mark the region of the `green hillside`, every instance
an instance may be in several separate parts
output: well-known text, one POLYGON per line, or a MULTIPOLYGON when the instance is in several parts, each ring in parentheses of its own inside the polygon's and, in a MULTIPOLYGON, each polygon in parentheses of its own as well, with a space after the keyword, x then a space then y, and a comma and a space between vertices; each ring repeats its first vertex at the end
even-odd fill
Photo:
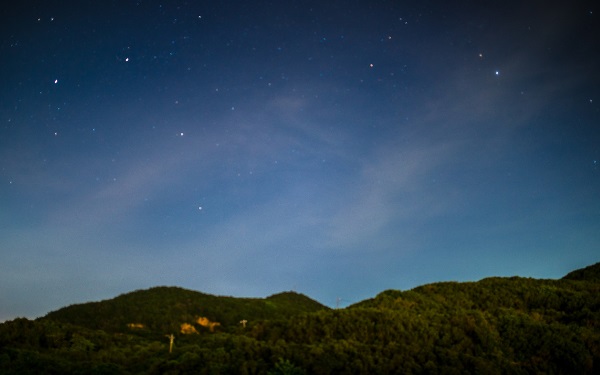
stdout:
POLYGON ((563 279, 576 280, 600 281, 600 263, 596 263, 596 264, 580 269, 573 271, 566 275, 563 279))
POLYGON ((318 355, 300 355, 295 359, 312 373, 454 373, 500 374, 505 373, 543 373, 570 374, 596 373, 600 368, 600 284, 595 282, 562 280, 538 280, 514 277, 510 278, 490 278, 471 283, 448 282, 425 285, 409 291, 386 290, 374 298, 343 309, 295 317, 286 322, 265 322, 256 338, 269 342, 283 340, 289 345, 300 345, 305 353, 315 352, 315 346, 332 355, 324 364, 318 355), (349 362, 353 371, 347 371, 349 362))
POLYGON ((292 292, 281 293, 265 298, 237 298, 212 295, 176 287, 156 287, 146 290, 141 290, 121 295, 111 300, 72 305, 47 314, 44 319, 77 325, 92 329, 99 329, 109 332, 129 332, 162 334, 166 332, 180 332, 182 324, 190 324, 198 331, 211 330, 197 323, 199 318, 206 318, 208 322, 219 323, 212 330, 227 331, 239 328, 242 319, 249 323, 261 320, 283 319, 296 314, 312 312, 328 308, 303 295, 292 292))
POLYGON ((390 290, 344 309, 331 310, 303 295, 287 292, 262 299, 219 297, 179 288, 162 287, 128 293, 109 300, 66 307, 37 320, 18 319, 0 324, 0 374, 330 374, 600 374, 600 284, 596 276, 599 264, 570 273, 560 280, 541 280, 517 277, 505 278, 494 277, 468 283, 444 282, 425 285, 406 291, 390 290), (170 339, 167 335, 173 334, 174 342, 173 351, 169 352, 170 339), (219 323, 212 330, 206 322, 219 323))

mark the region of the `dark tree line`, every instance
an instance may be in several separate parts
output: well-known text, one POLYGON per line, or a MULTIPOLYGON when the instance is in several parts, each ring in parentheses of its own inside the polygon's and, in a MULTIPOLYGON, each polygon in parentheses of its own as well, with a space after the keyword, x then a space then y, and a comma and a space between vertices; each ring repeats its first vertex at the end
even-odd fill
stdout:
POLYGON ((538 280, 519 278, 491 278, 474 283, 440 283, 427 285, 408 291, 385 291, 374 298, 340 310, 327 309, 300 295, 285 294, 261 301, 222 300, 217 297, 195 299, 188 291, 166 288, 147 294, 141 293, 91 305, 96 313, 89 323, 82 319, 90 314, 85 305, 56 312, 37 320, 18 319, 0 324, 0 374, 340 374, 539 374, 600 374, 600 283, 594 280, 567 279, 559 280, 538 280), (183 321, 194 321, 193 309, 201 308, 210 318, 224 323, 214 333, 197 325, 198 334, 182 334, 176 330, 183 321), (140 315, 146 328, 141 330, 128 329, 125 324, 140 315), (169 340, 165 335, 175 333, 174 351, 169 354, 169 340), (240 316, 251 317, 244 328, 239 322, 240 316), (166 300, 173 305, 169 310, 158 306, 166 300), (212 305, 204 308, 208 300, 212 305))

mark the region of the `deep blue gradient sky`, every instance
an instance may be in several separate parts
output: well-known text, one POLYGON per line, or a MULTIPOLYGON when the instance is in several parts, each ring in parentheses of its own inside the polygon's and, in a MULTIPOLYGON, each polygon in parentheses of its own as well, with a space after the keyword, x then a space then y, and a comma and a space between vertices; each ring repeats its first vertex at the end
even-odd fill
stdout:
POLYGON ((117 294, 158 285, 174 285, 219 295, 262 297, 285 290, 296 290, 332 307, 340 297, 342 306, 371 297, 386 289, 409 289, 432 281, 469 281, 491 276, 557 277, 600 260, 600 11, 595 1, 256 1, 122 1, 25 1, 5 7, 0 52, 0 321, 20 316, 35 317, 69 304, 109 298, 117 294))

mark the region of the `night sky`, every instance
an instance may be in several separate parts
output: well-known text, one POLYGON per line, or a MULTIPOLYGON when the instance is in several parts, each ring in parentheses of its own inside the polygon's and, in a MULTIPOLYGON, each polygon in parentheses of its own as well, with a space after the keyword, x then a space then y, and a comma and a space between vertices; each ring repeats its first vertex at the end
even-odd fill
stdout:
POLYGON ((343 307, 389 289, 405 290, 436 281, 472 281, 491 276, 557 278, 600 259, 600 6, 592 1, 89 1, 22 1, 4 7, 0 31, 0 321, 22 316, 33 318, 70 304, 110 298, 119 294, 160 285, 177 286, 219 295, 257 298, 292 289, 333 307, 343 307))

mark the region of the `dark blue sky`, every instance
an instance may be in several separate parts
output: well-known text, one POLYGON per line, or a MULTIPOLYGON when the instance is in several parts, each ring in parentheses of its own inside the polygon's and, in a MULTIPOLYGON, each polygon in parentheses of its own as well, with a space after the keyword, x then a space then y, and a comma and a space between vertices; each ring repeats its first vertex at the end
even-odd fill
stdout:
POLYGON ((220 295, 258 297, 293 289, 333 307, 339 297, 343 305, 369 298, 386 289, 408 289, 428 282, 477 280, 489 276, 560 277, 570 271, 599 261, 600 255, 600 11, 594 1, 456 1, 287 1, 283 2, 105 1, 27 1, 7 6, 1 27, 0 65, 0 321, 18 316, 35 317, 68 304, 113 297, 117 294, 158 285, 174 285, 220 295))

